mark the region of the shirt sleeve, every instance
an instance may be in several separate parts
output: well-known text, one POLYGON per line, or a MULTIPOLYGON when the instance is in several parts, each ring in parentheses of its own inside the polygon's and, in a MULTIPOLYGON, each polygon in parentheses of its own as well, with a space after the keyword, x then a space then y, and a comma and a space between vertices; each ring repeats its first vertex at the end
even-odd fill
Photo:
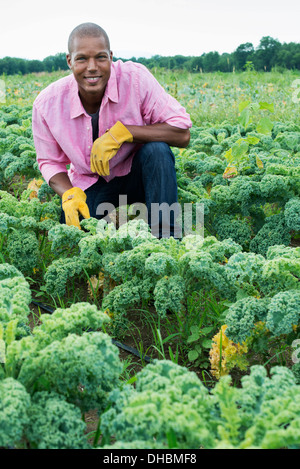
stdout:
POLYGON ((192 128, 192 123, 189 115, 181 104, 177 100, 167 93, 152 74, 143 66, 141 66, 141 72, 138 86, 139 86, 142 115, 146 125, 157 123, 167 123, 170 125, 184 129, 192 128))
POLYGON ((56 174, 63 172, 67 173, 68 171, 66 166, 71 163, 70 161, 54 138, 45 120, 35 104, 33 105, 32 116, 32 126, 33 136, 37 157, 37 162, 40 170, 46 182, 49 184, 50 179, 56 174))

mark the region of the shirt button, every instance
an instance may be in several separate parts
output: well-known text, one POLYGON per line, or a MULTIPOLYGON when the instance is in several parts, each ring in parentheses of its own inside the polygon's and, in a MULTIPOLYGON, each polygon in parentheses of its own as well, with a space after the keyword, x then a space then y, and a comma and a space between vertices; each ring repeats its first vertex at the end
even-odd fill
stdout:
POLYGON ((90 127, 87 127, 87 130, 90 130, 90 127))

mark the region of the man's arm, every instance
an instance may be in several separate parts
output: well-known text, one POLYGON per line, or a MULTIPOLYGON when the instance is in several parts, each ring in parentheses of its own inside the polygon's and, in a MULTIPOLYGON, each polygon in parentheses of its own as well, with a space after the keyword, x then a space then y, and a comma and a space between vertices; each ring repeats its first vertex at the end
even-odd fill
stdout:
POLYGON ((61 172, 63 173, 58 173, 51 178, 49 182, 49 186, 61 197, 62 197, 63 193, 72 188, 73 187, 70 181, 69 177, 67 173, 61 172))
POLYGON ((172 126, 166 123, 155 123, 157 124, 143 125, 145 126, 128 125, 128 127, 125 123, 127 129, 133 136, 133 143, 144 143, 157 141, 160 142, 164 142, 172 146, 181 148, 185 148, 189 144, 190 138, 190 133, 189 129, 183 129, 178 127, 172 126))

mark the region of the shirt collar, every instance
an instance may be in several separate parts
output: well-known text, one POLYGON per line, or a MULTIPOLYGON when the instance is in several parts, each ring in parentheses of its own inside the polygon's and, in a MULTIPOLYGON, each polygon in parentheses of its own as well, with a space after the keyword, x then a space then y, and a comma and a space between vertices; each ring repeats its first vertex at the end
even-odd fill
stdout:
MULTIPOLYGON (((79 97, 78 90, 78 85, 72 73, 71 88, 70 113, 71 119, 75 118, 83 114, 87 115, 85 110, 79 97)), ((119 99, 118 86, 116 77, 116 73, 114 68, 114 64, 112 62, 111 69, 111 74, 106 86, 104 94, 103 99, 108 99, 113 102, 117 103, 119 99)))

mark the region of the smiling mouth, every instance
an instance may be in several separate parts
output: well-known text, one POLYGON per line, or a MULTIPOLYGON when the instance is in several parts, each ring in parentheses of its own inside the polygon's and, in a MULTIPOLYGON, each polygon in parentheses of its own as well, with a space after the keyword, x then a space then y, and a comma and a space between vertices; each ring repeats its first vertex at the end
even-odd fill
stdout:
POLYGON ((100 76, 96 76, 94 77, 84 77, 87 82, 92 84, 98 82, 98 79, 99 81, 101 77, 100 76))

